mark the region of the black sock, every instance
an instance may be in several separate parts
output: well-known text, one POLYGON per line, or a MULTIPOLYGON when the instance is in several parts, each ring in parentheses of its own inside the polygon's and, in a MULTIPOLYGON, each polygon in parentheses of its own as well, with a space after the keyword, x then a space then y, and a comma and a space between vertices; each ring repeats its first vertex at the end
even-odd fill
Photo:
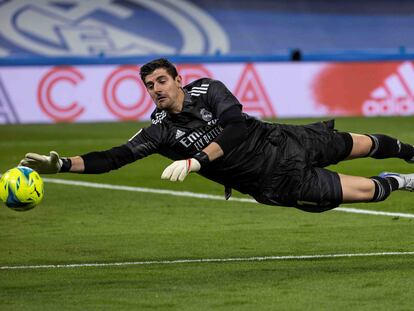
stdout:
POLYGON ((374 176, 370 178, 374 181, 375 187, 374 195, 371 201, 373 202, 377 202, 385 200, 391 193, 393 191, 398 189, 398 182, 395 178, 389 177, 385 177, 385 178, 378 176, 374 176))
POLYGON ((396 177, 390 176, 386 176, 388 177, 384 177, 389 183, 391 187, 391 191, 394 191, 399 189, 399 182, 396 177))
POLYGON ((371 139, 373 144, 368 156, 373 158, 380 159, 389 158, 393 157, 400 158, 405 160, 409 160, 413 159, 414 155, 414 146, 409 144, 403 143, 396 139, 392 137, 386 135, 380 134, 371 134, 373 135, 368 135, 371 139))

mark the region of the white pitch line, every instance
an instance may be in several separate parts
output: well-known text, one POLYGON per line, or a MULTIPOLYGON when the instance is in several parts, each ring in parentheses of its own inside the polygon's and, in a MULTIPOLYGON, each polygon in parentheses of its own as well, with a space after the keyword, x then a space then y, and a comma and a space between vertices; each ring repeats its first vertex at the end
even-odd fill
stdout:
POLYGON ((339 207, 334 209, 334 211, 338 211, 350 213, 360 214, 364 214, 382 216, 398 217, 405 218, 414 218, 414 214, 404 213, 387 212, 379 211, 368 210, 352 208, 341 208, 339 207))
MULTIPOLYGON (((162 194, 184 197, 188 197, 224 201, 224 196, 206 194, 183 191, 179 191, 159 189, 141 187, 123 186, 119 185, 95 183, 93 182, 78 181, 50 178, 43 178, 44 181, 51 183, 68 185, 102 189, 120 190, 125 191, 149 193, 162 194)), ((414 214, 404 213, 386 212, 380 211, 338 207, 331 211, 336 211, 350 213, 371 215, 382 216, 406 218, 414 218, 414 214)), ((257 203, 254 199, 244 198, 237 198, 233 197, 229 200, 237 202, 257 203)))
POLYGON ((129 262, 96 263, 60 264, 29 265, 15 266, 0 266, 0 270, 15 270, 20 269, 24 270, 45 269, 77 268, 88 267, 108 267, 121 266, 144 265, 162 265, 181 264, 204 263, 215 263, 238 262, 278 261, 291 260, 306 260, 325 259, 340 258, 363 257, 397 256, 407 256, 414 255, 414 251, 408 252, 388 252, 366 253, 354 253, 332 254, 306 255, 269 256, 255 257, 244 257, 222 258, 190 259, 164 260, 141 261, 129 262))

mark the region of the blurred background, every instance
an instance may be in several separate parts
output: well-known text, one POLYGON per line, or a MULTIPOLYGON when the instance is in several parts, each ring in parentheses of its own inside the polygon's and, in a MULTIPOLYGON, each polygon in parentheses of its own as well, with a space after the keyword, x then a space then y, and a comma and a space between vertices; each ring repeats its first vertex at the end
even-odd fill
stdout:
POLYGON ((414 2, 407 0, 322 0, 258 1, 240 0, 94 0, 82 1, 60 0, 54 1, 2 0, 0 4, 0 124, 31 123, 86 122, 148 120, 154 107, 138 77, 139 66, 154 58, 167 57, 177 65, 186 83, 203 76, 222 80, 243 104, 245 112, 263 118, 282 118, 340 116, 397 116, 414 114, 414 35, 414 2))

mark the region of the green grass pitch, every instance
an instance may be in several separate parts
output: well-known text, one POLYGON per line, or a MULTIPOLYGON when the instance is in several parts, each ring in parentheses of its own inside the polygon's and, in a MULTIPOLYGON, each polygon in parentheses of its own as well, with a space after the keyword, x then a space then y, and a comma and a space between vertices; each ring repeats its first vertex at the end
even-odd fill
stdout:
MULTIPOLYGON (((300 259, 257 261, 162 263, 160 261, 280 256, 398 252, 414 252, 414 219, 399 217, 365 215, 332 211, 320 214, 311 214, 294 209, 259 205, 254 203, 206 199, 65 185, 45 182, 45 200, 32 211, 18 213, 0 205, 0 275, 0 310, 261 310, 414 310, 414 255, 300 259), (4 266, 142 262, 153 261, 160 263, 141 265, 82 266, 57 268, 5 269, 4 266)), ((131 123, 33 125, 0 125, 0 173, 15 166, 26 152, 48 153, 52 149, 66 156, 104 149, 123 143, 145 124, 131 123)), ((222 195, 223 188, 194 174, 180 184, 160 180, 161 171, 171 161, 157 156, 152 156, 110 173, 99 175, 62 174, 44 177, 118 185, 222 195)), ((392 117, 388 118, 339 118, 335 126, 340 130, 361 133, 384 133, 395 136, 404 141, 414 143, 414 117, 392 117)), ((346 174, 371 176, 385 170, 414 173, 414 167, 400 160, 360 159, 343 163, 331 168, 346 174)), ((385 202, 374 204, 355 204, 343 206, 368 210, 414 214, 414 193, 398 192, 385 202)), ((280 122, 300 124, 316 120, 281 120, 280 122)), ((235 197, 245 197, 235 192, 235 197)))

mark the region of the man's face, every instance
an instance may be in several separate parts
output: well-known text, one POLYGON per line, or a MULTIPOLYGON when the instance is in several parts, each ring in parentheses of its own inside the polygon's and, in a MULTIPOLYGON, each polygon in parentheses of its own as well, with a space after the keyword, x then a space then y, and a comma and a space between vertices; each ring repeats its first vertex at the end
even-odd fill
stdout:
POLYGON ((175 79, 170 76, 165 68, 158 68, 152 73, 146 76, 145 81, 145 85, 147 90, 155 104, 156 104, 157 108, 169 111, 170 112, 180 112, 182 107, 183 96, 183 92, 181 88, 181 77, 177 76, 175 79))

